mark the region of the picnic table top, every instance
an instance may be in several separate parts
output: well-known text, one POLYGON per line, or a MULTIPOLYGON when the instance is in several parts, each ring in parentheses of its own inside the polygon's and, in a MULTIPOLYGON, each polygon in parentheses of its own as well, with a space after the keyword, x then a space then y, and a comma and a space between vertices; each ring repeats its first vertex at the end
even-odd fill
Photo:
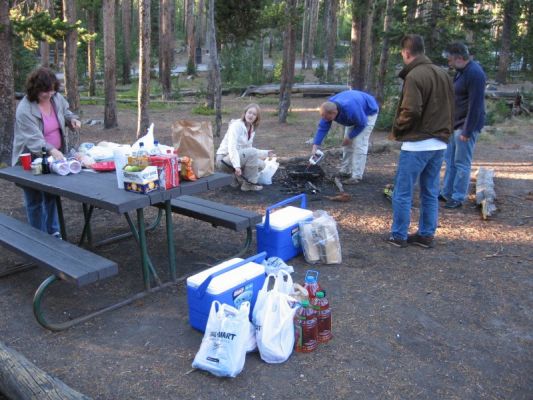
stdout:
POLYGON ((182 181, 179 186, 168 190, 159 190, 144 194, 132 193, 117 187, 116 172, 95 173, 90 170, 84 170, 80 173, 63 176, 53 174, 35 175, 19 166, 0 169, 0 178, 14 183, 19 186, 31 188, 95 206, 112 212, 123 213, 157 204, 182 195, 192 195, 231 184, 232 176, 224 173, 218 173, 192 181, 182 181))

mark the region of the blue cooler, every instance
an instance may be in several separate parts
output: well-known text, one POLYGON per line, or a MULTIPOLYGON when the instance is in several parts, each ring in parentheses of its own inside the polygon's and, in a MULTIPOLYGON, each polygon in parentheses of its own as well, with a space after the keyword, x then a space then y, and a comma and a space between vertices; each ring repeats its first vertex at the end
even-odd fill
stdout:
POLYGON ((256 225, 257 243, 257 252, 267 252, 268 257, 278 257, 286 261, 302 253, 299 235, 299 222, 312 219, 313 212, 306 209, 306 194, 302 194, 285 200, 267 208, 265 216, 262 223, 256 225), (301 199, 300 208, 291 206, 285 207, 274 212, 270 212, 275 209, 293 202, 301 199))
POLYGON ((189 322, 192 327, 204 333, 212 302, 215 300, 239 308, 243 301, 251 302, 250 316, 256 300, 258 291, 262 288, 265 278, 265 269, 261 262, 265 259, 266 253, 261 253, 244 260, 240 258, 234 258, 187 278, 187 295, 189 310, 189 322))

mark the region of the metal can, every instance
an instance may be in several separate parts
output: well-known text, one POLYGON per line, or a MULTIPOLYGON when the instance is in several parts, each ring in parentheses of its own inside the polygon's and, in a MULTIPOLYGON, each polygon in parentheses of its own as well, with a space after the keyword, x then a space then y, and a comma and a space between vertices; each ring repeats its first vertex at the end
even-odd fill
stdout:
POLYGON ((33 163, 31 166, 31 170, 33 175, 38 175, 42 174, 42 165, 39 163, 33 163))

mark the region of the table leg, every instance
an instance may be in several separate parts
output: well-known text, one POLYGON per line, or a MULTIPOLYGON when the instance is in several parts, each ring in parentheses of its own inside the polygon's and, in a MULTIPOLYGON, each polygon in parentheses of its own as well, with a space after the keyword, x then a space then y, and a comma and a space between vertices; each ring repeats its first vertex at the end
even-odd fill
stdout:
POLYGON ((59 222, 60 226, 61 236, 63 240, 67 240, 66 225, 65 227, 64 216, 62 206, 61 198, 60 196, 56 196, 56 204, 59 222))
POLYGON ((93 211, 95 206, 89 206, 85 203, 82 204, 83 209, 84 219, 84 225, 80 240, 79 241, 79 246, 81 246, 86 237, 89 248, 93 247, 91 226, 90 223, 92 216, 93 211))
POLYGON ((167 233, 167 244, 168 248, 169 268, 172 282, 176 280, 176 265, 175 246, 173 234, 173 227, 172 218, 171 201, 166 199, 165 204, 166 227, 167 233))
POLYGON ((144 216, 143 208, 139 208, 137 211, 138 233, 139 237, 139 245, 141 252, 141 260, 142 264, 143 276, 146 291, 150 289, 150 282, 149 259, 147 249, 146 236, 144 216))

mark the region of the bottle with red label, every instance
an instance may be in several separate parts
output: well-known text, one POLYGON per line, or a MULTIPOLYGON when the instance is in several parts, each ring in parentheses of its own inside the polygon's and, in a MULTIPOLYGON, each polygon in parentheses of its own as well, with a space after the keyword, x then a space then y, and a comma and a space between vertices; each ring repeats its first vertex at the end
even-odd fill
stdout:
POLYGON ((314 351, 318 345, 318 324, 316 311, 310 306, 309 300, 303 300, 294 318, 295 334, 295 351, 305 353, 314 351))
POLYGON ((331 311, 328 299, 326 297, 324 291, 320 291, 316 293, 316 297, 313 298, 311 303, 313 307, 317 314, 318 336, 318 343, 324 343, 328 341, 332 338, 332 328, 331 311))
POLYGON ((309 295, 309 299, 311 300, 315 297, 317 292, 322 291, 322 290, 318 282, 318 275, 319 275, 318 271, 310 270, 309 269, 306 273, 304 284, 304 288, 307 289, 309 295))

